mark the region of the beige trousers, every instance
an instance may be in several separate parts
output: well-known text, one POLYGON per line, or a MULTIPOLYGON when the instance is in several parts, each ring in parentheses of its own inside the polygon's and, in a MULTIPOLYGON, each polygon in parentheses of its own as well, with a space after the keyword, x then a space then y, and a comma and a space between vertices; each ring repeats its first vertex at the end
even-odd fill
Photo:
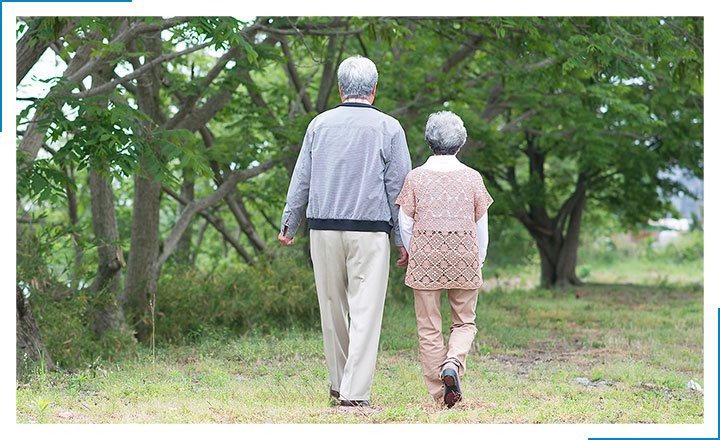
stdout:
POLYGON ((475 324, 475 311, 478 293, 478 289, 448 289, 448 299, 451 310, 451 321, 450 333, 447 348, 444 344, 442 332, 442 319, 440 311, 440 299, 442 290, 424 290, 414 289, 416 318, 417 322, 420 355, 424 379, 429 392, 436 400, 443 399, 444 389, 441 379, 442 368, 445 363, 452 362, 457 366, 459 378, 463 376, 465 369, 465 361, 477 330, 475 324))
POLYGON ((388 280, 390 249, 388 233, 382 232, 369 232, 322 230, 310 230, 310 247, 318 296, 325 356, 331 383, 331 389, 339 392, 342 400, 368 400, 376 362, 383 310, 388 280))

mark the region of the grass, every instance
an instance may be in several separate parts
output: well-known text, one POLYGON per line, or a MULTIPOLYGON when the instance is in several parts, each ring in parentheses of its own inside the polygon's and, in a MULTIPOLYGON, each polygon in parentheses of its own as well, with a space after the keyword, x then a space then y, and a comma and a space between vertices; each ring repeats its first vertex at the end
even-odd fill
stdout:
MULTIPOLYGON (((465 399, 450 411, 434 404, 424 387, 418 357, 412 302, 387 302, 370 408, 351 409, 330 405, 320 330, 287 330, 268 335, 258 333, 241 335, 215 332, 192 343, 158 345, 154 361, 146 348, 135 348, 123 362, 105 363, 100 360, 84 369, 48 372, 38 368, 16 384, 17 423, 489 423, 703 423, 703 393, 685 389, 690 379, 703 384, 703 355, 702 288, 701 284, 652 286, 591 284, 583 286, 581 299, 575 299, 574 291, 520 290, 483 292, 477 307, 479 331, 468 359, 468 370, 462 382, 465 399), (589 385, 578 384, 577 378, 588 378, 589 385)), ((449 316, 447 302, 443 301, 444 315, 449 316)))

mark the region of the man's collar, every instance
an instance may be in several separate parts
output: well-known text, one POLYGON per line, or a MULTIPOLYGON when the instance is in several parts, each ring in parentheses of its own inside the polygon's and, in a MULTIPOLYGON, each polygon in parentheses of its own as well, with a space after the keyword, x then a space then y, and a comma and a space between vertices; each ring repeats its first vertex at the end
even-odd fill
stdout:
POLYGON ((343 106, 346 107, 353 107, 370 108, 379 111, 383 112, 382 111, 376 107, 368 103, 364 102, 348 102, 348 100, 346 100, 346 101, 342 103, 337 105, 335 108, 343 106))
POLYGON ((372 105, 368 99, 359 97, 351 97, 346 99, 343 103, 363 103, 368 105, 372 105))

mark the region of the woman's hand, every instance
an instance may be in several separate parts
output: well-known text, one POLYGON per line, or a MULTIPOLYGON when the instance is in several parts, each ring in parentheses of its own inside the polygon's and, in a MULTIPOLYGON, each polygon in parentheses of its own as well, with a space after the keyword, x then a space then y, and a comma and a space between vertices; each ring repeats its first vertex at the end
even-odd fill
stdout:
POLYGON ((403 246, 399 246, 398 249, 401 253, 401 257, 398 261, 397 259, 396 265, 399 267, 406 267, 408 263, 408 254, 406 250, 403 246))

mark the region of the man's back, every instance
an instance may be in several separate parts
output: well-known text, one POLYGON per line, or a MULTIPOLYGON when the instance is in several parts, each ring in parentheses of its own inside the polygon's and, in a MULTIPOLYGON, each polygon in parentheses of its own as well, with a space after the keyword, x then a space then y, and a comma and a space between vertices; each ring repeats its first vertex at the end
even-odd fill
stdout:
POLYGON ((308 129, 314 132, 310 152, 312 158, 311 179, 307 216, 316 227, 323 219, 388 222, 392 217, 385 186, 386 169, 393 158, 393 149, 407 149, 402 128, 395 119, 367 105, 359 106, 341 105, 318 116, 308 129))
POLYGON ((307 206, 308 225, 311 229, 370 231, 383 231, 389 233, 393 225, 397 225, 397 209, 394 202, 411 167, 410 160, 404 133, 398 121, 367 104, 344 103, 319 115, 309 124, 301 152, 296 165, 288 193, 288 203, 282 222, 289 220, 288 236, 292 237, 297 227, 295 223, 297 211, 307 206))

